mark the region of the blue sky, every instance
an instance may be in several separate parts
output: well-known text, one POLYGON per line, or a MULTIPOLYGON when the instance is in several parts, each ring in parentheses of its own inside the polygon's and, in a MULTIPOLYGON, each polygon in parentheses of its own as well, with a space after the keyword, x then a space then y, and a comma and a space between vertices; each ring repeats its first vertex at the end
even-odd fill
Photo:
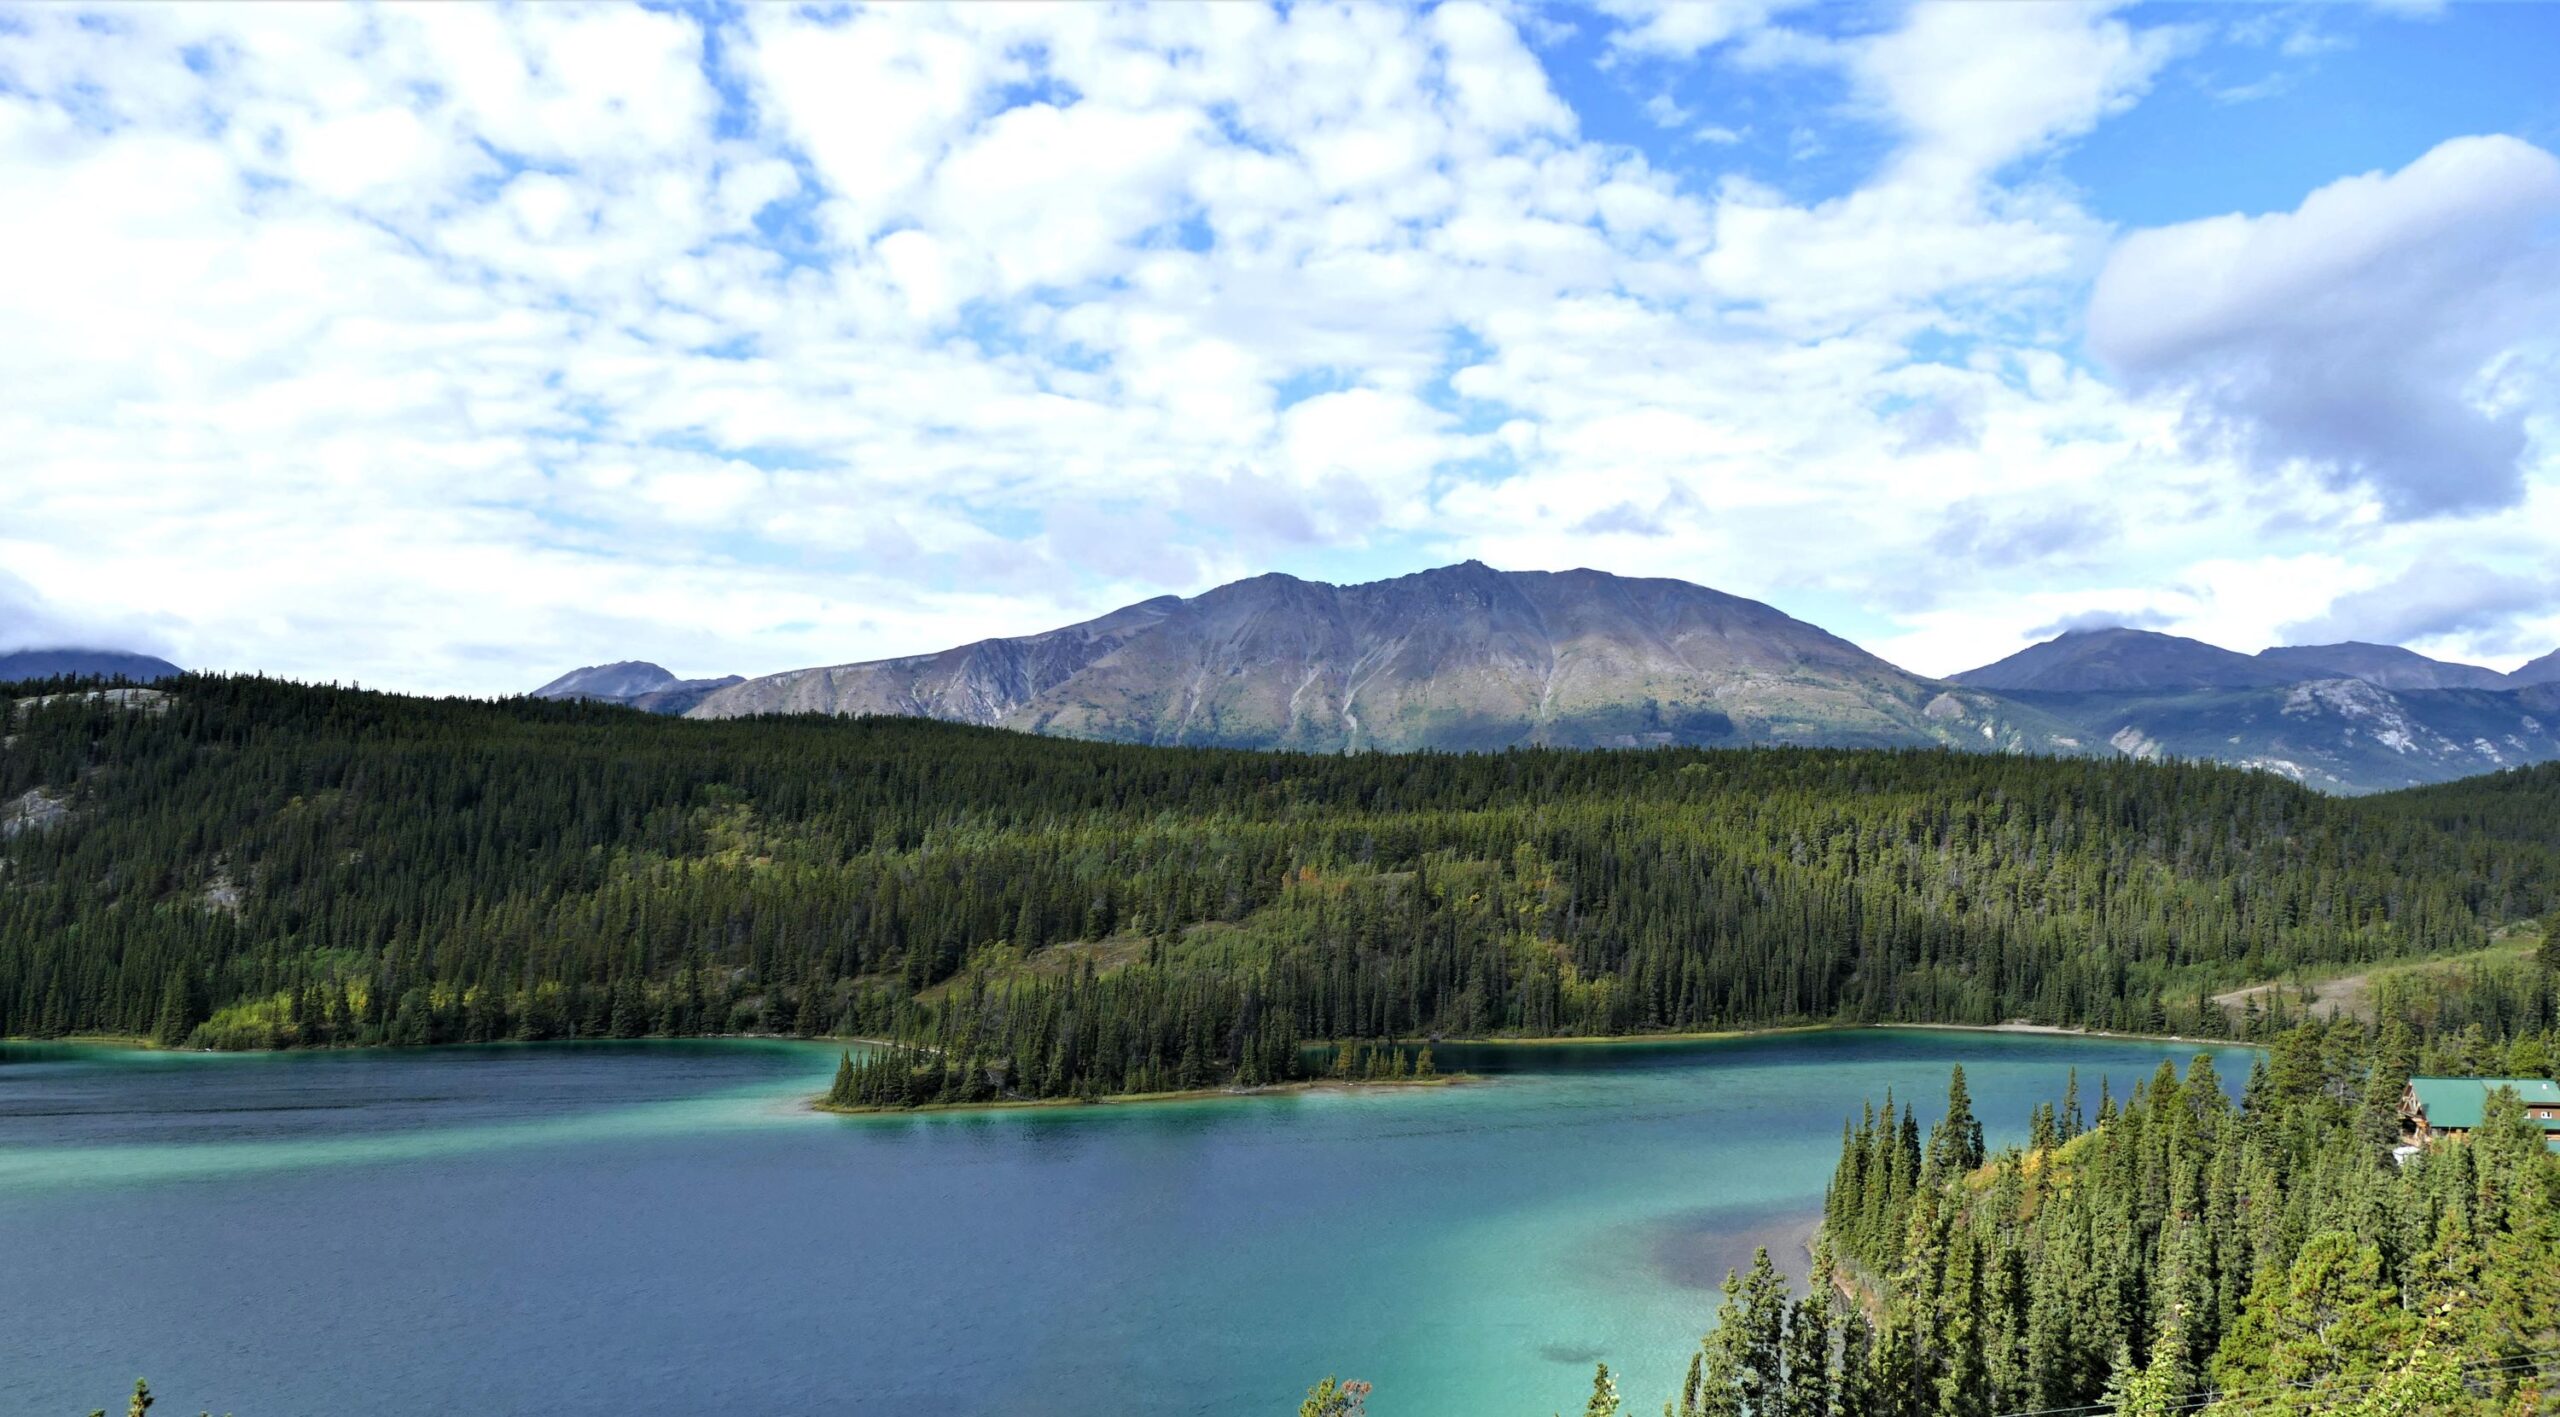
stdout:
POLYGON ((686 673, 765 672, 1031 631, 1265 570, 1360 580, 1457 560, 1676 576, 1768 600, 1926 673, 1954 672, 2076 623, 2138 622, 2232 645, 2375 638, 2504 666, 2560 645, 2560 96, 2560 6, 1679 4, 1608 0, 1596 8, 1453 4, 1434 7, 65 7, 0 12, 0 302, 0 643, 111 639, 204 665, 467 693, 527 688, 574 664, 640 656, 686 673))

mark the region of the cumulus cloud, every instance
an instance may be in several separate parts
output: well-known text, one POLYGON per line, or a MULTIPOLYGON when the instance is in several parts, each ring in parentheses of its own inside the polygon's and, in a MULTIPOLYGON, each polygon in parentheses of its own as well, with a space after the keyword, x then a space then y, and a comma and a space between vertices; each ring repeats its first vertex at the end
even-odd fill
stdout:
POLYGON ((172 646, 164 625, 155 616, 128 613, 119 614, 98 605, 64 605, 53 602, 24 579, 0 569, 0 653, 33 648, 85 648, 126 650, 141 653, 168 653, 172 646))
MULTIPOLYGON (((775 670, 1017 633, 1260 570, 1393 572, 1426 557, 1690 576, 1776 602, 1887 608, 1841 630, 1952 668, 2029 624, 2213 562, 2210 614, 2300 617, 2356 582, 2255 544, 2281 513, 2317 538, 2353 519, 2316 483, 2235 498, 2220 454, 2176 452, 2163 403, 2132 400, 2059 347, 2108 232, 2041 162, 2143 98, 2181 35, 2101 6, 1913 6, 1848 25, 1777 0, 1708 5, 1612 0, 1571 46, 1552 17, 1460 0, 1419 11, 1377 6, 152 7, 26 8, 0 24, 0 251, 25 278, 0 282, 0 561, 17 577, 13 623, 98 627, 188 662, 432 689, 517 690, 579 662, 646 656, 688 673, 775 670), (1874 158, 1816 196, 1758 180, 1743 125, 1874 158), (1662 131, 1586 133, 1574 83, 1669 96, 1662 131), (1753 105, 1734 81, 1807 84, 1813 107, 1753 105), (2025 571, 2070 582, 2021 596, 2025 571)), ((2535 367, 2510 359, 2465 394, 2509 419, 2535 367)))
POLYGON ((2323 613, 2284 626, 2287 643, 2327 643, 2349 640, 2389 643, 2457 638, 2494 639, 2520 617, 2560 609, 2560 570, 2547 569, 2537 574, 2509 574, 2469 561, 2449 558, 2423 560, 2385 581, 2338 596, 2323 613))
POLYGON ((2030 639, 2041 640, 2072 633, 2115 628, 2146 630, 2160 630, 2175 623, 2174 617, 2158 610, 2146 608, 2081 610, 2050 621, 2025 632, 2030 639))
POLYGON ((1685 59, 1751 31, 1779 13, 1802 5, 1810 0, 1598 0, 1598 10, 1618 23, 1609 35, 1609 50, 1612 56, 1685 59))
POLYGON ((2366 489, 2394 519, 2512 507, 2523 496, 2527 398, 2500 385, 2501 368, 2526 342, 2546 338, 2560 312, 2560 247, 2551 225, 2560 214, 2560 159, 2512 136, 2448 140, 2400 171, 2345 178, 2311 193, 2294 212, 2231 215, 2130 234, 2114 248, 2095 285, 2088 312, 2089 346, 2138 389, 2167 390, 2182 398, 2193 429, 2262 469, 2306 466, 2332 486, 2366 489))
POLYGON ((2181 45, 2179 33, 2162 27, 2137 28, 2100 5, 2056 4, 2018 7, 1937 4, 1911 7, 1902 26, 1865 37, 1763 45, 1761 63, 1832 69, 1850 84, 1864 110, 1901 138, 1875 179, 1845 194, 1806 206, 1748 180, 1728 180, 1716 209, 1715 242, 1702 267, 1713 290, 1790 333, 1811 337, 1874 321, 1909 317, 1915 306, 1986 289, 2011 291, 2070 273, 2098 240, 2098 229, 2065 194, 2044 186, 2005 187, 1994 180, 2010 166, 2079 135, 2137 101, 2181 45))
POLYGON ((1994 513, 1977 499, 1951 506, 1928 543, 1936 555, 1964 564, 1983 567, 2008 568, 2080 555, 2107 542, 2117 531, 2116 517, 2107 509, 2084 506, 2059 506, 2003 515, 1994 513))

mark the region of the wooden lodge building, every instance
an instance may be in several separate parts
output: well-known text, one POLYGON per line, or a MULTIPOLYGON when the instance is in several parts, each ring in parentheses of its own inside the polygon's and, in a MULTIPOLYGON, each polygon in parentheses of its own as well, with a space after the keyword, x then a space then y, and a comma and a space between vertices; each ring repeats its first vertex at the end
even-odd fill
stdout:
POLYGON ((2548 1145, 2560 1150, 2560 1084, 2544 1078, 2413 1077, 2405 1090, 2400 1110, 2403 1134, 2412 1146, 2423 1146, 2440 1139, 2461 1137, 2480 1125, 2488 1098, 2499 1088, 2512 1088, 2524 1103, 2527 1117, 2543 1130, 2548 1145))

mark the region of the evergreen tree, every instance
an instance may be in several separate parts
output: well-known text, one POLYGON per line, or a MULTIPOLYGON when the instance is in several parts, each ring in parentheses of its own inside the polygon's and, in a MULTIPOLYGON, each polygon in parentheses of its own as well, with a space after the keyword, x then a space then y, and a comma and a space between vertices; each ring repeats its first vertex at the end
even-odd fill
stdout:
POLYGON ((182 962, 168 974, 153 1029, 153 1038, 160 1046, 173 1048, 183 1044, 198 1022, 195 1004, 191 968, 182 962))
POLYGON ((1299 1410, 1299 1417, 1363 1417, 1366 1399, 1372 1389, 1372 1384, 1356 1380, 1343 1381, 1328 1375, 1310 1389, 1299 1410))
POLYGON ((1596 1368, 1591 1395, 1586 1405, 1584 1417, 1616 1417, 1620 1409, 1620 1397, 1615 1383, 1606 1364, 1601 1362, 1596 1368))

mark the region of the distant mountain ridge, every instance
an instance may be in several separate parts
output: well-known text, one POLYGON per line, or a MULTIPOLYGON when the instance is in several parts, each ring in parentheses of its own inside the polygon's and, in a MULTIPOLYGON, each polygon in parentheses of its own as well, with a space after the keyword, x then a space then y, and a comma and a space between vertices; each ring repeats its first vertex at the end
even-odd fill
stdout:
POLYGON ((1337 585, 1268 573, 1189 597, 1158 596, 1074 625, 920 654, 727 680, 682 681, 644 661, 589 666, 536 691, 540 696, 597 698, 708 719, 779 713, 918 716, 1086 739, 1327 752, 1690 745, 1949 746, 1984 751, 2202 758, 2259 768, 2335 793, 2385 790, 2560 758, 2560 651, 2510 675, 2361 641, 2240 653, 2190 638, 2122 627, 2075 630, 1945 681, 1914 674, 1768 605, 1676 579, 1622 577, 1599 571, 1505 572, 1472 561, 1365 584, 1337 585))
POLYGON ((120 678, 148 684, 183 673, 179 666, 156 656, 109 649, 58 647, 0 652, 0 683, 14 683, 67 675, 120 678))
MULTIPOLYGON (((1986 666, 1949 676, 1949 681, 1986 689, 2058 692, 2145 691, 2270 687, 2326 678, 2356 679, 2388 689, 2505 689, 2539 681, 2515 679, 2485 667, 2436 660, 2401 647, 2360 642, 2267 648, 2253 657, 2190 638, 2123 626, 2069 631, 1986 666)), ((2554 653, 2550 678, 2560 679, 2560 652, 2554 653)))
POLYGON ((1596 571, 1506 572, 1472 562, 1346 587, 1270 573, 1187 598, 1159 597, 1074 626, 915 656, 766 675, 710 694, 691 713, 698 718, 785 712, 918 715, 1093 739, 1327 751, 1780 742, 1875 746, 1941 743, 2026 751, 2058 749, 2058 726, 1988 695, 1930 682, 1764 604, 1677 580, 1627 578, 1596 571))
MULTIPOLYGON (((2529 676, 2436 660, 2400 647, 2360 642, 2274 647, 2249 656, 2189 638, 2121 626, 2067 632, 1950 680, 1994 691, 2077 727, 2090 749, 2109 748, 2132 756, 2211 759, 2278 773, 2330 792, 2376 791, 2435 782, 2560 757, 2560 684, 2540 688, 2529 676)), ((2560 652, 2554 652, 2552 680, 2560 681, 2560 652)))
POLYGON ((2506 678, 2510 684, 2520 687, 2560 682, 2560 648, 2510 671, 2506 678))
POLYGON ((2350 641, 2331 645, 2270 647, 2257 653, 2256 660, 2288 671, 2287 682, 2324 677, 2352 678, 2393 690, 2475 689, 2494 690, 2523 686, 2509 676, 2481 666, 2437 660, 2402 647, 2350 641))
POLYGON ((1980 668, 1949 676, 1949 681, 1985 689, 2070 692, 2257 687, 2288 681, 2284 670, 2254 658, 2196 640, 2139 629, 2114 627, 2071 631, 1980 668))
POLYGON ((613 702, 655 713, 677 715, 685 713, 714 691, 742 682, 741 676, 683 680, 657 664, 641 661, 621 661, 576 669, 533 691, 531 697, 545 699, 581 699, 613 702))

